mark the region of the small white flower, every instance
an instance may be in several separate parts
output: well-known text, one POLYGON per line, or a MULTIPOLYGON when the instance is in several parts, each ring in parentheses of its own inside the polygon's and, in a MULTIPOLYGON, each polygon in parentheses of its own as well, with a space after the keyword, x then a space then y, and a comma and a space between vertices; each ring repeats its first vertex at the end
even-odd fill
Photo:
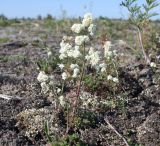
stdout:
POLYGON ((91 36, 93 36, 96 29, 96 26, 94 24, 90 24, 90 26, 88 28, 88 32, 89 32, 91 36))
POLYGON ((113 50, 113 55, 116 56, 117 56, 117 51, 115 50, 113 50))
POLYGON ((74 53, 73 55, 73 50, 68 50, 67 53, 68 57, 73 57, 74 53))
POLYGON ((75 46, 75 50, 79 50, 80 48, 80 46, 75 46))
POLYGON ((62 49, 65 45, 65 43, 63 39, 60 44, 60 46, 62 49))
POLYGON ((113 77, 110 75, 108 75, 107 78, 109 80, 113 80, 113 77))
POLYGON ((124 56, 126 54, 122 53, 121 52, 120 56, 124 56))
POLYGON ((96 69, 96 70, 98 74, 101 69, 101 68, 98 63, 97 65, 93 67, 96 69))
POLYGON ((55 76, 54 75, 50 75, 49 78, 51 80, 55 80, 55 76))
POLYGON ((113 82, 118 83, 119 81, 117 77, 115 77, 111 80, 113 80, 113 82))
POLYGON ((97 51, 95 52, 91 55, 91 59, 90 62, 92 66, 96 66, 98 64, 100 60, 99 52, 97 51))
POLYGON ((72 31, 76 33, 80 33, 84 28, 85 27, 81 24, 74 24, 71 28, 72 31))
POLYGON ((107 57, 107 59, 110 59, 115 56, 114 55, 113 51, 108 51, 105 57, 107 57))
POLYGON ((40 71, 40 73, 38 75, 37 80, 40 82, 45 82, 49 80, 49 76, 45 74, 45 72, 44 71, 40 71))
POLYGON ((67 57, 67 56, 71 57, 73 55, 73 51, 71 50, 73 50, 72 45, 68 44, 70 43, 65 43, 63 40, 60 44, 61 47, 59 51, 60 55, 59 57, 61 60, 67 57))
POLYGON ((100 60, 100 54, 99 56, 100 52, 98 51, 94 51, 94 49, 92 46, 89 50, 88 55, 85 56, 85 59, 90 62, 88 63, 91 64, 92 68, 93 66, 96 67, 97 66, 100 60))
POLYGON ((69 43, 61 43, 63 44, 59 51, 59 53, 62 53, 60 54, 65 53, 69 50, 73 48, 72 47, 69 43))
POLYGON ((48 85, 52 86, 53 88, 56 84, 55 76, 51 75, 49 77, 49 81, 48 85))
POLYGON ((53 55, 51 51, 50 50, 47 54, 49 58, 50 57, 53 55))
POLYGON ((90 56, 88 55, 86 55, 85 58, 88 62, 90 60, 90 56))
POLYGON ((123 40, 118 40, 118 45, 121 46, 126 46, 128 44, 123 40))
POLYGON ((88 40, 90 40, 88 36, 84 35, 83 38, 85 43, 88 42, 90 41, 88 40))
POLYGON ((102 67, 101 70, 102 73, 106 71, 106 67, 102 67))
POLYGON ((49 83, 50 86, 54 87, 55 85, 55 83, 52 79, 49 83))
POLYGON ((160 55, 159 55, 155 57, 158 58, 156 59, 160 60, 160 55))
POLYGON ((104 57, 107 57, 109 53, 109 51, 112 46, 111 42, 110 41, 106 41, 104 45, 104 57))
POLYGON ((77 68, 75 68, 73 72, 73 73, 72 77, 75 78, 76 78, 79 72, 79 69, 77 68))
POLYGON ((151 62, 150 65, 151 67, 156 68, 156 66, 157 66, 155 62, 151 62))
POLYGON ((105 63, 104 63, 102 63, 98 65, 102 68, 107 66, 106 65, 105 63))
POLYGON ((57 93, 60 93, 61 91, 61 89, 59 88, 57 88, 57 93))
POLYGON ((64 64, 58 64, 59 68, 62 70, 64 68, 64 64))
POLYGON ((67 75, 64 71, 62 74, 62 79, 65 80, 67 79, 67 75))
POLYGON ((75 37, 75 41, 76 45, 80 45, 79 46, 85 43, 89 42, 89 37, 85 35, 81 36, 77 36, 75 37))
POLYGON ((68 36, 63 36, 63 40, 66 41, 68 40, 68 36))
POLYGON ((49 91, 49 85, 44 82, 42 82, 41 85, 42 90, 45 94, 46 93, 49 91))
POLYGON ((75 43, 78 45, 82 45, 83 43, 83 37, 81 36, 76 36, 75 39, 75 43))
POLYGON ((89 52, 88 51, 89 55, 92 55, 95 51, 93 47, 90 47, 89 52))
POLYGON ((81 56, 81 54, 79 50, 74 50, 73 55, 74 58, 77 58, 81 56))
POLYGON ((62 60, 67 57, 67 55, 63 53, 59 55, 59 59, 62 60))
POLYGON ((93 21, 92 14, 91 13, 87 13, 84 15, 84 19, 82 20, 82 24, 84 27, 88 27, 92 22, 93 21))
POLYGON ((75 46, 75 50, 73 52, 73 58, 77 58, 81 56, 82 55, 80 51, 79 50, 79 46, 75 46))
POLYGON ((60 96, 59 99, 60 105, 63 107, 65 107, 66 103, 64 96, 60 96))
POLYGON ((70 67, 73 71, 75 68, 79 68, 80 67, 76 64, 71 64, 70 67))
POLYGON ((88 27, 92 22, 92 19, 84 19, 82 20, 82 24, 84 27, 88 27))

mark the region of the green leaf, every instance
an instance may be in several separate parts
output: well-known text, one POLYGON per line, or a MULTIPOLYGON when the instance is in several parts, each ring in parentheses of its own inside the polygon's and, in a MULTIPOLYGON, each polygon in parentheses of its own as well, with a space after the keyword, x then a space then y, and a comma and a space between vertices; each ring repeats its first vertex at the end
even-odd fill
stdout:
POLYGON ((146 12, 150 11, 149 10, 148 6, 144 4, 142 5, 146 12))
POLYGON ((146 0, 147 4, 150 5, 154 3, 155 2, 157 1, 155 0, 146 0))
POLYGON ((151 10, 155 8, 160 5, 160 3, 153 3, 149 8, 149 10, 151 10))
POLYGON ((155 16, 160 15, 157 13, 151 13, 153 14, 148 14, 148 19, 155 16))
POLYGON ((50 143, 53 144, 53 140, 50 135, 49 132, 49 126, 48 121, 45 121, 44 124, 44 129, 47 137, 50 143))

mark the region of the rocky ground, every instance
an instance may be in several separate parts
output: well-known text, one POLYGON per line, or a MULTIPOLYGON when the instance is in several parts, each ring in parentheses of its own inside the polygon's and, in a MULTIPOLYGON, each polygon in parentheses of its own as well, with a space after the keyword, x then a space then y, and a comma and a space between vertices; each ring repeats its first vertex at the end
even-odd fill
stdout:
MULTIPOLYGON (((37 115, 48 119, 53 119, 53 129, 55 136, 63 137, 66 124, 62 113, 56 110, 47 98, 42 92, 39 84, 36 78, 39 72, 37 68, 36 62, 38 58, 44 58, 47 56, 47 52, 36 43, 42 35, 49 33, 36 26, 32 27, 15 27, 0 28, 0 38, 8 37, 9 41, 0 43, 0 94, 13 96, 13 99, 7 100, 0 97, 0 145, 5 146, 17 146, 46 145, 47 140, 43 130, 43 125, 40 125, 40 121, 36 121, 37 115), (42 130, 37 132, 36 136, 29 138, 26 136, 27 126, 31 129, 37 126, 38 124, 42 130), (30 110, 29 114, 33 113, 36 116, 31 117, 31 122, 24 116, 26 109, 30 110), (17 118, 17 117, 21 112, 23 114, 17 118), (17 97, 21 97, 21 99, 14 98, 17 97)), ((119 93, 125 99, 121 106, 109 107, 101 112, 95 112, 95 123, 88 125, 77 130, 77 133, 85 144, 83 145, 95 146, 93 145, 102 146, 121 146, 125 145, 123 138, 118 136, 112 128, 107 123, 107 121, 127 140, 130 146, 160 146, 160 70, 158 68, 154 70, 150 67, 145 65, 141 62, 133 58, 129 57, 133 63, 123 65, 119 69, 121 82, 124 90, 119 93)), ((59 43, 61 40, 61 36, 53 35, 52 34, 42 40, 52 48, 57 49, 59 48, 59 43)), ((121 47, 121 48, 123 52, 123 47, 121 47)))

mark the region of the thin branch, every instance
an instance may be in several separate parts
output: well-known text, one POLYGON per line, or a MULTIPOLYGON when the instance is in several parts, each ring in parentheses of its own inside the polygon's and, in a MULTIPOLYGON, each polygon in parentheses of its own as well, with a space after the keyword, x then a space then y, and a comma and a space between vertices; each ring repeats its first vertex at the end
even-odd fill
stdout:
POLYGON ((138 36, 141 47, 143 54, 148 65, 149 63, 150 65, 150 60, 145 51, 143 44, 142 35, 140 29, 138 27, 138 36))
POLYGON ((27 45, 28 44, 22 41, 14 41, 16 42, 12 42, 2 43, 1 42, 0 47, 4 47, 11 46, 22 47, 27 45))
POLYGON ((129 145, 127 141, 116 129, 112 126, 107 118, 105 118, 105 121, 112 130, 122 139, 123 139, 123 140, 126 145, 126 146, 130 146, 129 145))
MULTIPOLYGON (((79 103, 78 104, 79 100, 79 96, 81 91, 81 87, 84 74, 85 68, 85 57, 83 59, 83 61, 82 70, 78 84, 78 87, 76 93, 76 103, 75 101, 76 105, 73 110, 73 113, 75 113, 77 107, 79 103)), ((84 42, 83 49, 83 57, 84 55, 85 56, 86 51, 85 53, 86 50, 85 49, 85 44, 84 42)))
POLYGON ((16 99, 21 100, 22 98, 23 97, 16 96, 12 96, 1 94, 0 93, 0 98, 6 99, 7 100, 16 99))

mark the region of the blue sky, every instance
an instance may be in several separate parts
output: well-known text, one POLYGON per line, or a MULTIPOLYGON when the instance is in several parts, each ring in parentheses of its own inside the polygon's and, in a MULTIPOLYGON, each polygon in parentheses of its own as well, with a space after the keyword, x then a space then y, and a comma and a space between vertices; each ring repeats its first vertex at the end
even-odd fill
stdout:
MULTIPOLYGON (((67 12, 67 16, 72 17, 76 17, 81 16, 86 12, 92 12, 95 17, 100 16, 105 16, 111 18, 127 18, 127 12, 124 8, 120 6, 121 0, 0 0, 0 14, 3 14, 10 18, 17 17, 37 17, 40 13, 40 15, 45 16, 48 14, 52 14, 54 16, 58 17, 58 18, 62 16, 62 10, 64 10, 67 12)), ((160 7, 156 9, 156 12, 160 13, 160 7)), ((139 0, 139 3, 141 3, 145 1, 146 0, 139 0)), ((159 19, 160 19, 160 16, 155 17, 159 19)), ((160 2, 160 0, 156 1, 160 2)))

